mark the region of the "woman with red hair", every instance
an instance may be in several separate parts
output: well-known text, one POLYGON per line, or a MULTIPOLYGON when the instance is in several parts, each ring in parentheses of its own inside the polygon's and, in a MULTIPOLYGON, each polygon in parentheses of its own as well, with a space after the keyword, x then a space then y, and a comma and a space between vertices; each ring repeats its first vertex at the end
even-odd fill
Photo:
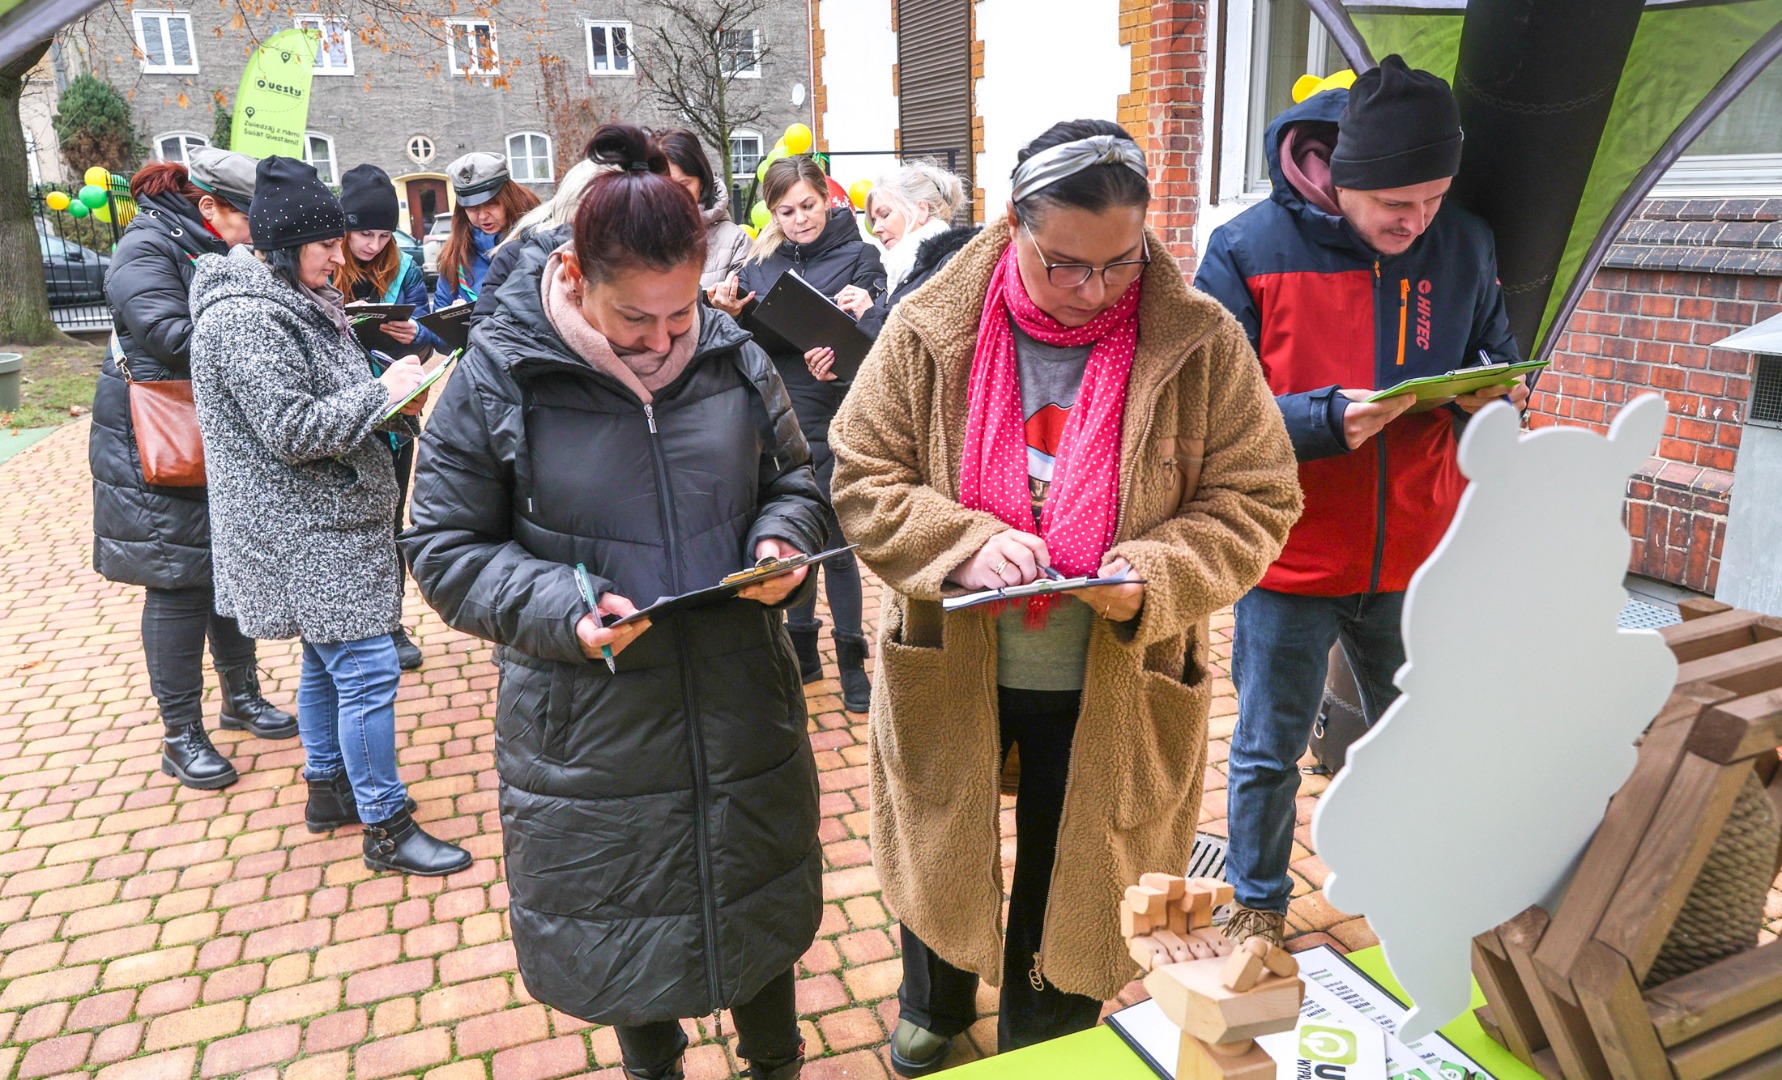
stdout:
POLYGON ((152 486, 145 481, 131 417, 129 381, 190 380, 188 345, 193 325, 187 297, 196 257, 250 242, 246 211, 254 189, 254 158, 206 147, 193 152, 191 168, 174 162, 155 162, 135 174, 130 189, 140 209, 119 242, 106 275, 105 291, 113 313, 113 338, 96 390, 88 454, 94 481, 95 570, 112 581, 145 587, 141 631, 150 684, 165 728, 161 771, 189 787, 206 790, 228 787, 238 779, 234 765, 211 744, 204 725, 202 656, 207 639, 221 685, 221 726, 271 740, 296 737, 296 719, 263 699, 257 682, 255 642, 241 633, 234 619, 214 612, 207 489, 152 486))

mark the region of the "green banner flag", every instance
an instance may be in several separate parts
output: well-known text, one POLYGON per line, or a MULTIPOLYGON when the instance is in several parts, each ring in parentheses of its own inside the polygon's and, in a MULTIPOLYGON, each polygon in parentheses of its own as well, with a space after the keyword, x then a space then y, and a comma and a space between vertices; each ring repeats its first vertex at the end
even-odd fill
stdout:
POLYGON ((314 63, 319 43, 319 33, 313 29, 289 29, 269 37, 249 59, 240 84, 233 116, 230 149, 257 158, 275 155, 303 158, 314 63))

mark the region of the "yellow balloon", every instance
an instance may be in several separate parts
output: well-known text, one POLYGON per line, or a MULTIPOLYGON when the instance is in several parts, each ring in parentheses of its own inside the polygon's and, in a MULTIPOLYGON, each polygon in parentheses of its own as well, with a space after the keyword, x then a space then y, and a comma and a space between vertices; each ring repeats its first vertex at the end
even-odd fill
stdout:
POLYGON ((759 233, 758 229, 751 224, 745 223, 739 226, 752 240, 758 238, 759 233))
POLYGON ((110 171, 102 166, 95 165, 87 170, 83 177, 87 184, 103 187, 108 186, 110 179, 110 171))
POLYGON ((857 209, 864 210, 867 197, 873 186, 870 180, 862 179, 854 182, 849 189, 850 200, 857 209))
POLYGON ((45 197, 45 203, 51 210, 60 211, 67 210, 71 202, 70 196, 66 192, 58 191, 50 191, 45 197))
POLYGON ((807 125, 800 123, 795 123, 786 129, 781 140, 790 154, 801 155, 809 152, 813 144, 813 133, 807 125))

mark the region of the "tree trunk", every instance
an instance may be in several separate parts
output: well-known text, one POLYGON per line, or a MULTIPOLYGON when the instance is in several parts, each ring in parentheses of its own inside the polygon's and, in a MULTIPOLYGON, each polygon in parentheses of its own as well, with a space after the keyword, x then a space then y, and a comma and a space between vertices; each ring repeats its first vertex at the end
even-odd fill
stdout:
POLYGON ((10 286, 0 290, 0 343, 37 344, 65 338, 56 327, 50 313, 40 245, 30 203, 28 163, 19 105, 28 73, 46 53, 51 42, 45 40, 0 70, 0 279, 10 286))

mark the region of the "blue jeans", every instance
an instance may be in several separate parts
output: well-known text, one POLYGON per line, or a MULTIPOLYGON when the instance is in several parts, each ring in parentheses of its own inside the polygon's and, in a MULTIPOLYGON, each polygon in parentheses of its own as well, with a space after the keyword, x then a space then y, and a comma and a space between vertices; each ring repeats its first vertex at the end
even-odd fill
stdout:
POLYGON ((400 674, 394 643, 388 635, 343 643, 302 642, 303 660, 298 696, 299 732, 306 759, 305 779, 331 779, 345 768, 362 821, 370 823, 388 820, 404 808, 407 792, 399 777, 396 763, 394 707, 400 674))
POLYGON ((1288 874, 1295 826, 1299 770, 1321 704, 1332 646, 1339 640, 1356 676, 1366 721, 1371 726, 1399 694, 1391 681, 1406 659, 1401 634, 1403 592, 1382 592, 1330 597, 1297 595, 1255 588, 1236 603, 1231 672, 1238 695, 1238 720, 1230 747, 1228 805, 1229 847, 1225 873, 1239 904, 1253 909, 1286 912, 1292 890, 1288 874))

